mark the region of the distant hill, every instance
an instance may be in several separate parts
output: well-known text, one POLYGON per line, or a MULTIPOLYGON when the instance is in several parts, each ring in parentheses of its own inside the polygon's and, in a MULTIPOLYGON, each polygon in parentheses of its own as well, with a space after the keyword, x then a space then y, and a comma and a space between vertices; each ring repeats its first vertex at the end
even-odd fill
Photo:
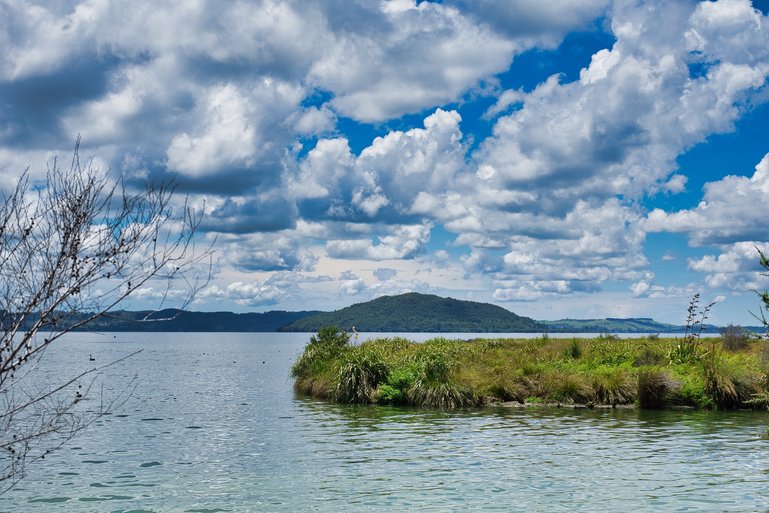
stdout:
POLYGON ((518 332, 537 332, 546 331, 546 327, 530 318, 517 315, 501 307, 485 303, 474 302, 417 293, 409 293, 395 296, 384 296, 365 303, 355 304, 337 311, 317 314, 300 319, 287 326, 283 331, 313 332, 324 326, 332 325, 350 331, 354 325, 359 332, 466 332, 470 333, 497 332, 501 333, 518 332))
POLYGON ((282 328, 302 318, 319 313, 318 311, 301 311, 297 312, 273 311, 262 313, 204 312, 194 312, 172 309, 157 311, 116 311, 95 320, 85 326, 82 330, 93 331, 189 332, 277 332, 282 328))
MULTIPOLYGON (((650 318, 607 318, 605 319, 566 319, 551 321, 538 321, 547 327, 548 331, 553 332, 598 333, 683 333, 686 327, 658 322, 650 318)), ((712 325, 704 325, 702 333, 717 333, 719 328, 712 325)))
MULTIPOLYGON (((275 332, 279 331, 314 332, 323 326, 334 325, 349 331, 354 326, 360 332, 510 333, 523 332, 546 333, 683 333, 686 327, 658 322, 648 318, 569 319, 538 321, 518 315, 496 305, 415 293, 408 293, 396 296, 385 296, 368 302, 356 304, 333 312, 309 311, 271 311, 263 313, 195 312, 173 309, 157 311, 116 311, 101 317, 83 327, 81 331, 126 332, 275 332)), ((60 316, 59 328, 70 325, 87 314, 69 314, 60 316)), ((706 324, 702 333, 719 333, 720 327, 706 324)), ((759 326, 744 327, 759 334, 765 334, 766 328, 759 326)), ((36 319, 31 316, 30 324, 36 319)))

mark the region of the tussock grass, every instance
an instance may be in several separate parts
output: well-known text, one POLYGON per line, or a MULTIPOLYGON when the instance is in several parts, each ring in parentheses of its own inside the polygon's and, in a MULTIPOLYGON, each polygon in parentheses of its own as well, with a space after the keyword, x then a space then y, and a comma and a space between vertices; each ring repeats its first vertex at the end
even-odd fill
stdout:
POLYGON ((331 329, 314 336, 292 369, 296 392, 346 403, 398 404, 447 409, 502 402, 602 405, 636 405, 643 408, 686 406, 701 408, 729 408, 760 407, 769 401, 769 350, 763 342, 755 341, 737 351, 723 349, 720 340, 663 339, 656 337, 641 339, 623 339, 605 336, 595 338, 555 339, 543 337, 535 339, 484 339, 461 341, 438 338, 422 343, 415 343, 402 338, 380 338, 353 347, 344 333, 331 329))

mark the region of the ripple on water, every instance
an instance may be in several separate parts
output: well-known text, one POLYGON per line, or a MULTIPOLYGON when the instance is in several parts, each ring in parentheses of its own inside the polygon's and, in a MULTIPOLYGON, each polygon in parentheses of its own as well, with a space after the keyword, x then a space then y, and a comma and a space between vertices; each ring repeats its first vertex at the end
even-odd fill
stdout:
POLYGON ((121 495, 102 495, 95 497, 82 497, 78 499, 81 502, 97 502, 110 501, 117 500, 115 501, 126 500, 131 500, 135 498, 133 496, 121 495))
POLYGON ((27 502, 32 503, 63 503, 68 501, 72 499, 71 497, 51 497, 49 498, 41 498, 31 499, 27 502))
POLYGON ((150 462, 146 462, 139 465, 140 468, 146 468, 158 466, 162 465, 162 463, 157 461, 152 461, 150 462))

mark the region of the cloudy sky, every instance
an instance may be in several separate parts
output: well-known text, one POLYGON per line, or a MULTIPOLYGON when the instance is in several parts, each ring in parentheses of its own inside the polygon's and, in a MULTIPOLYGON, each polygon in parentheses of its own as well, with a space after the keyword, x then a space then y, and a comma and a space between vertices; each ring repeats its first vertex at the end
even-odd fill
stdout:
MULTIPOLYGON (((0 0, 0 187, 9 187, 26 167, 39 179, 54 156, 69 156, 78 133, 82 136, 81 152, 136 186, 152 179, 172 180, 206 216, 199 237, 216 241, 214 278, 192 307, 199 310, 333 309, 382 295, 415 291, 489 302, 538 319, 645 316, 681 324, 689 297, 696 292, 717 303, 713 321, 750 324, 759 304, 753 290, 769 287, 769 280, 760 276, 755 246, 769 249, 769 1, 497 0, 287 0, 195 1, 135 0, 0 0)), ((146 287, 131 307, 148 305, 154 290, 146 287)))

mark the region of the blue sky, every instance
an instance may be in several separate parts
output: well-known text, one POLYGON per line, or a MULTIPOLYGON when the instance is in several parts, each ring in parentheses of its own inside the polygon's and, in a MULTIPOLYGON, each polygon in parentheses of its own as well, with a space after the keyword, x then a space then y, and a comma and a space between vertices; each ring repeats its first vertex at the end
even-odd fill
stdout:
MULTIPOLYGON (((748 324, 759 307, 754 291, 769 288, 769 280, 760 274, 755 246, 769 250, 765 205, 769 205, 769 87, 769 2, 740 0, 696 1, 527 0, 355 1, 116 2, 67 0, 40 2, 8 0, 0 9, 0 187, 8 188, 26 167, 39 180, 54 156, 68 156, 78 134, 82 135, 82 152, 136 188, 149 180, 174 180, 191 203, 205 213, 200 242, 215 240, 214 278, 191 307, 201 310, 333 309, 382 295, 414 291, 496 303, 517 313, 540 319, 644 316, 680 324, 692 294, 717 302, 712 321, 748 324)), ((131 308, 151 307, 162 289, 148 285, 132 301, 131 308)))

